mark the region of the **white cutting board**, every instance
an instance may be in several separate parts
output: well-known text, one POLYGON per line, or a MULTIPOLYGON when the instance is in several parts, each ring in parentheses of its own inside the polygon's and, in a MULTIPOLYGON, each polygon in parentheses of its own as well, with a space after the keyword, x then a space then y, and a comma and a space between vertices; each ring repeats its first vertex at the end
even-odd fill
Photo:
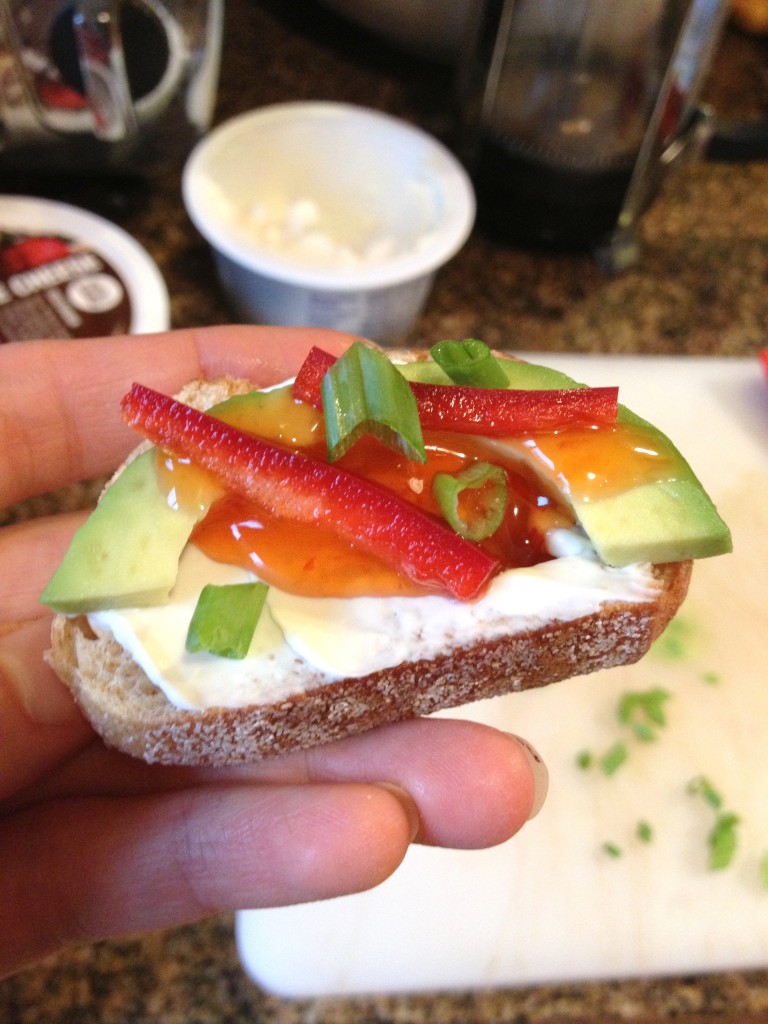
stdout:
POLYGON ((630 357, 537 356, 591 385, 620 385, 620 400, 667 431, 684 451, 733 530, 735 554, 697 563, 689 596, 677 621, 677 657, 662 644, 640 664, 474 705, 456 712, 524 735, 539 749, 550 769, 550 793, 541 814, 506 845, 472 853, 413 847, 395 876, 371 892, 307 906, 238 913, 237 938, 244 969, 263 987, 285 997, 464 989, 768 966, 768 889, 761 887, 758 864, 768 847, 768 390, 756 360, 630 357), (628 742, 629 758, 613 777, 577 767, 577 755, 586 748, 600 754, 625 733, 615 717, 620 694, 654 687, 668 690, 667 725, 654 743, 628 742), (686 790, 691 779, 704 773, 724 797, 726 808, 741 816, 737 853, 729 868, 715 873, 707 867, 707 838, 714 812, 686 790), (643 844, 634 834, 639 819, 653 826, 653 842, 643 844), (611 857, 602 847, 608 841, 622 847, 622 857, 611 857))

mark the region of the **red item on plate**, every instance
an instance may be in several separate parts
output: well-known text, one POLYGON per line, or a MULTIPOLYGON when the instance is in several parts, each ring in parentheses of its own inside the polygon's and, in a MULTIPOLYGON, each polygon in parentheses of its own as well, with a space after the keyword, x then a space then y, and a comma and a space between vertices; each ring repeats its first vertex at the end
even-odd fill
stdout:
POLYGON ((321 520, 349 542, 374 555, 417 584, 445 592, 462 601, 478 598, 500 566, 498 561, 439 522, 390 491, 318 459, 243 432, 207 414, 137 383, 121 402, 125 420, 153 443, 205 469, 230 491, 244 496, 275 514, 307 525, 321 520))
MULTIPOLYGON (((615 422, 618 414, 618 387, 574 388, 546 390, 499 389, 409 382, 417 403, 420 422, 424 429, 442 429, 488 436, 512 436, 599 424, 609 425, 615 422)), ((320 408, 322 379, 334 361, 334 357, 314 346, 297 375, 293 388, 293 396, 320 408)))

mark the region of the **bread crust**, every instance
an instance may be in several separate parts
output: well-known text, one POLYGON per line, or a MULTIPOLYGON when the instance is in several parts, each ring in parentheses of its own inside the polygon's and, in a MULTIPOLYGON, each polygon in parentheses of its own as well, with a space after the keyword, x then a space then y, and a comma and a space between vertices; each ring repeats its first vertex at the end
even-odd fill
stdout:
MULTIPOLYGON (((457 648, 438 658, 408 662, 360 677, 326 682, 305 664, 297 667, 307 688, 290 698, 266 705, 193 711, 176 708, 113 638, 94 634, 86 617, 53 616, 51 649, 45 658, 69 688, 88 719, 107 744, 151 763, 221 766, 248 762, 324 744, 398 720, 420 716, 486 698, 528 689, 639 660, 673 617, 688 591, 692 562, 681 562, 651 567, 660 585, 657 597, 646 601, 606 603, 598 612, 567 621, 552 621, 543 627, 457 648)), ((178 398, 201 409, 252 387, 247 381, 223 378, 210 382, 192 382, 178 398)))
POLYGON ((73 693, 82 710, 106 743, 149 762, 217 766, 248 762, 326 743, 385 724, 494 696, 524 690, 639 660, 671 619, 685 596, 691 572, 690 561, 653 567, 662 587, 653 601, 606 604, 599 612, 569 621, 553 621, 542 628, 463 647, 439 658, 405 663, 367 675, 324 684, 277 703, 239 708, 214 708, 198 712, 176 709, 111 637, 95 637, 85 617, 54 617, 50 663, 73 693))

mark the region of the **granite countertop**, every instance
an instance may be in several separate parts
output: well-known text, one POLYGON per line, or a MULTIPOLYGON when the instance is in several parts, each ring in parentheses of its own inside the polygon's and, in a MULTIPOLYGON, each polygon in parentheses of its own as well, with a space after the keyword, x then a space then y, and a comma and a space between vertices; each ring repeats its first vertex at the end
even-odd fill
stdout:
MULTIPOLYGON (((642 262, 621 276, 605 277, 589 255, 533 253, 498 244, 476 229, 466 246, 439 275, 428 304, 406 342, 478 335, 493 345, 525 350, 750 355, 766 344, 768 317, 768 163, 720 163, 705 161, 676 170, 642 223, 642 262)), ((558 985, 489 992, 284 1002, 261 991, 241 972, 234 945, 231 915, 225 914, 200 924, 120 942, 109 942, 66 951, 0 985, 0 1020, 13 1024, 64 1021, 80 1024, 194 1024, 254 1021, 281 1023, 350 1024, 363 1021, 397 1024, 509 1021, 521 1024, 666 1021, 747 1023, 768 1020, 768 969, 694 977, 558 985)), ((295 98, 339 99, 378 107, 416 122, 448 141, 451 135, 450 78, 447 68, 392 51, 317 7, 267 0, 228 0, 225 52, 216 121, 261 104, 295 98)), ((103 213, 130 231, 156 259, 171 292, 174 327, 224 323, 232 317, 215 281, 207 248, 190 224, 181 205, 178 170, 171 170, 145 185, 127 181, 0 179, 2 189, 54 196, 103 213)), ((768 43, 728 29, 707 86, 707 97, 724 117, 768 117, 768 43)))

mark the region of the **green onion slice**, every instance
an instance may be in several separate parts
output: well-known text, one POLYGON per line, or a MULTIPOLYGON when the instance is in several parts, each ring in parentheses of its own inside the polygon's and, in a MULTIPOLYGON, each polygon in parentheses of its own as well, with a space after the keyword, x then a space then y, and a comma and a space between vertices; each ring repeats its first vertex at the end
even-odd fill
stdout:
POLYGON ((658 730, 666 725, 666 718, 664 704, 670 697, 669 693, 660 688, 656 688, 643 692, 628 692, 621 698, 618 709, 618 715, 619 721, 631 728, 638 740, 645 741, 652 741, 656 738, 658 730))
POLYGON ((443 516, 457 534, 471 541, 479 541, 491 536, 500 526, 505 516, 507 500, 506 474, 499 466, 478 462, 467 467, 457 474, 437 473, 433 481, 433 493, 443 516))
POLYGON ((190 623, 186 640, 186 650, 190 652, 206 652, 222 657, 241 660, 246 656, 264 605, 268 590, 267 584, 260 582, 249 583, 225 585, 206 585, 201 593, 190 623))
POLYGON ((600 766, 603 774, 609 777, 614 775, 627 759, 628 755, 628 751, 626 746, 623 742, 618 741, 609 748, 600 760, 600 766))
POLYGON ((768 850, 762 854, 759 863, 759 875, 761 884, 764 889, 768 890, 768 850))
POLYGON ((640 820, 637 824, 636 829, 636 835, 639 840, 644 843, 650 843, 653 839, 653 830, 651 824, 644 820, 640 820))
POLYGON ((431 356, 455 384, 484 388, 509 388, 509 382, 499 362, 485 343, 476 339, 466 339, 461 342, 445 339, 431 348, 431 356))
POLYGON ((720 810, 723 804, 723 799, 719 792, 705 776, 701 775, 691 780, 688 785, 688 792, 693 795, 701 795, 707 804, 716 811, 720 810))
POLYGON ((415 398, 409 384, 385 355, 357 341, 329 369, 322 381, 322 397, 329 457, 332 462, 341 458, 363 434, 369 433, 412 460, 426 463, 426 453, 415 398))
POLYGON ((721 813, 717 818, 709 836, 709 866, 711 870, 722 870, 730 865, 735 854, 738 844, 737 827, 740 820, 737 815, 730 813, 721 813))

